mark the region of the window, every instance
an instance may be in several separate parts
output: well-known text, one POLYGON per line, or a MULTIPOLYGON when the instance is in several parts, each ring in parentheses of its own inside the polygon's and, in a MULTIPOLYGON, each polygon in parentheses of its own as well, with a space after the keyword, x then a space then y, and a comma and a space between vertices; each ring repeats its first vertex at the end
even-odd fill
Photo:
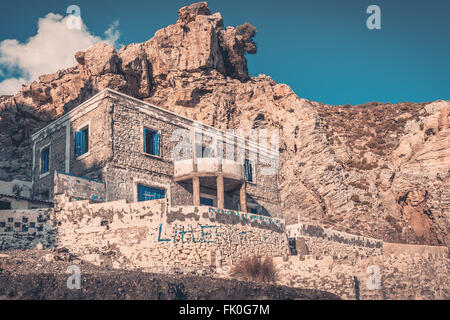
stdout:
POLYGON ((144 128, 144 153, 152 155, 160 156, 160 135, 159 133, 155 131, 150 129, 144 128))
POLYGON ((165 190, 146 186, 142 185, 138 185, 137 191, 138 193, 138 201, 144 201, 157 199, 161 199, 165 198, 165 190))
POLYGON ((209 147, 199 143, 196 143, 196 157, 199 158, 211 158, 212 156, 212 149, 209 147))
POLYGON ((76 157, 78 157, 88 152, 89 150, 89 126, 85 126, 82 130, 76 132, 75 135, 75 153, 76 157))
POLYGON ((0 210, 6 210, 11 209, 11 203, 8 201, 0 201, 0 210))
POLYGON ((254 182, 253 175, 253 164, 250 160, 246 159, 244 161, 244 170, 245 180, 250 182, 254 182))
POLYGON ((257 208, 249 208, 249 212, 253 214, 257 214, 258 212, 257 208))
POLYGON ((199 133, 196 133, 195 140, 196 141, 195 146, 195 152, 196 158, 210 158, 214 157, 214 154, 212 146, 213 144, 213 138, 210 136, 199 133))
POLYGON ((210 198, 200 197, 200 205, 211 206, 213 206, 213 199, 210 198))
POLYGON ((49 172, 49 161, 50 147, 48 146, 41 149, 41 162, 40 173, 43 174, 49 172))

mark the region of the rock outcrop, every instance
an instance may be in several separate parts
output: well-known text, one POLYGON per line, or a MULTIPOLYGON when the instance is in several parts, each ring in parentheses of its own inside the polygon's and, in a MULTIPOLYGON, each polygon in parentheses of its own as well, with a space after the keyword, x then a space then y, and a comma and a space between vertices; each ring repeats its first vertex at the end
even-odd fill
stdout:
POLYGON ((313 222, 331 226, 336 229, 398 242, 437 244, 449 244, 450 169, 449 126, 450 102, 383 104, 376 103, 354 106, 330 106, 300 98, 286 85, 277 83, 267 76, 249 77, 244 53, 256 53, 256 47, 252 39, 256 30, 248 24, 238 27, 225 27, 220 13, 211 14, 206 3, 200 2, 180 9, 178 22, 156 32, 153 38, 143 43, 131 44, 117 51, 109 45, 101 43, 75 55, 78 65, 52 74, 40 76, 39 80, 25 85, 15 96, 0 96, 0 175, 2 180, 30 178, 31 170, 30 134, 105 88, 109 87, 219 128, 267 128, 280 130, 280 194, 288 224, 296 221, 313 222))

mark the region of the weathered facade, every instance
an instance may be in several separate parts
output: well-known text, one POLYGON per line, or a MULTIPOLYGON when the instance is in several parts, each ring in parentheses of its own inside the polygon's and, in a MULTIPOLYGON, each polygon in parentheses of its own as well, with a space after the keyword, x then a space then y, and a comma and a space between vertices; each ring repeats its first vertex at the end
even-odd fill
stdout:
POLYGON ((33 134, 33 172, 33 197, 52 200, 55 195, 55 176, 60 172, 69 175, 89 178, 105 184, 105 201, 125 200, 129 202, 165 198, 172 206, 202 205, 280 217, 281 213, 277 181, 278 151, 231 133, 216 129, 109 89, 105 89, 55 121, 33 134))

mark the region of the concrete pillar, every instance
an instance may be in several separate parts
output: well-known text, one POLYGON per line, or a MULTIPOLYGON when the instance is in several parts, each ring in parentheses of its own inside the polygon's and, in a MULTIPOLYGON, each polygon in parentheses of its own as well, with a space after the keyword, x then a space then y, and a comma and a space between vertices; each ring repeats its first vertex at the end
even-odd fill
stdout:
POLYGON ((199 206, 200 204, 200 183, 199 178, 198 176, 194 176, 192 179, 193 189, 193 205, 195 206, 199 206))
POLYGON ((240 193, 240 204, 241 212, 247 212, 247 205, 246 188, 246 182, 244 181, 241 186, 240 193))
POLYGON ((218 173, 217 178, 217 205, 219 209, 224 209, 224 180, 223 175, 222 173, 218 173))

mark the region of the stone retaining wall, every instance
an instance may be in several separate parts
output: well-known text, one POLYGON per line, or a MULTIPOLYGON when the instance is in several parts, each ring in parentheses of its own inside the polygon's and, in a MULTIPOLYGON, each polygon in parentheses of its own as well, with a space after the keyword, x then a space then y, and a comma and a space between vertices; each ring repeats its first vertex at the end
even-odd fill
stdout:
POLYGON ((345 299, 439 299, 450 299, 448 247, 394 244, 309 225, 293 225, 285 227, 284 220, 229 210, 225 210, 204 206, 167 206, 164 200, 128 203, 124 200, 93 204, 89 200, 70 202, 64 195, 59 195, 55 209, 16 210, 0 210, 0 250, 33 248, 40 242, 45 247, 65 247, 80 258, 96 265, 124 269, 140 269, 147 271, 170 273, 193 273, 202 275, 227 276, 232 265, 242 257, 257 254, 273 256, 279 272, 278 283, 299 288, 325 290, 345 299), (308 252, 289 256, 288 236, 297 240, 303 239, 308 252))
POLYGON ((280 219, 276 219, 228 210, 220 210, 204 206, 167 207, 162 199, 138 203, 128 203, 121 201, 98 204, 90 204, 86 201, 68 202, 57 209, 58 233, 58 243, 83 258, 98 265, 107 264, 117 268, 131 269, 142 268, 157 271, 171 272, 178 269, 184 272, 188 270, 201 271, 223 265, 230 265, 244 256, 259 254, 274 256, 288 255, 287 239, 284 229, 284 222, 280 219))
POLYGON ((279 284, 302 288, 312 288, 333 293, 344 299, 354 299, 358 298, 362 300, 373 299, 393 300, 402 299, 450 299, 450 284, 448 279, 449 267, 448 247, 422 246, 384 243, 384 254, 365 257, 343 256, 339 257, 326 255, 316 257, 311 255, 301 256, 290 256, 287 262, 279 258, 274 258, 279 272, 279 284), (379 287, 376 283, 379 278, 379 287))
POLYGON ((286 228, 287 234, 289 238, 293 238, 297 240, 297 249, 300 249, 298 244, 300 239, 306 243, 307 253, 316 256, 323 256, 328 255, 339 258, 342 257, 363 256, 365 257, 382 254, 383 241, 378 239, 370 238, 347 233, 321 227, 321 226, 298 223, 300 224, 288 225, 286 228))
POLYGON ((449 266, 449 255, 447 247, 414 245, 387 243, 377 239, 363 237, 308 224, 295 224, 286 227, 288 236, 297 245, 298 255, 293 255, 286 261, 276 258, 276 263, 281 276, 278 283, 303 288, 314 288, 331 292, 345 299, 412 299, 450 299, 450 285, 448 280, 449 266))

